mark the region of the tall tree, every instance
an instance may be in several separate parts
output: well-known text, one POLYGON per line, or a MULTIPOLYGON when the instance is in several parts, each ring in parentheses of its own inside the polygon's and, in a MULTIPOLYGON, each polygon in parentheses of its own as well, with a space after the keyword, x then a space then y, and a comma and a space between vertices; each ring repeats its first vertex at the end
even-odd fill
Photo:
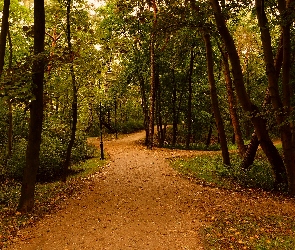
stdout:
POLYGON ((188 150, 190 143, 192 131, 192 96, 193 92, 192 87, 192 80, 194 61, 195 56, 194 53, 194 47, 192 46, 190 50, 190 60, 188 78, 188 96, 187 115, 187 130, 186 143, 186 147, 188 150))
POLYGON ((292 11, 289 9, 291 1, 278 0, 278 6, 282 20, 281 22, 283 42, 283 63, 282 86, 283 97, 281 100, 278 82, 276 74, 271 38, 268 21, 265 11, 264 0, 257 0, 255 1, 258 24, 260 28, 262 45, 263 45, 264 58, 271 101, 275 112, 277 123, 280 127, 281 138, 288 181, 289 194, 295 194, 295 146, 293 141, 292 132, 289 119, 290 111, 291 90, 290 85, 290 57, 291 53, 290 30, 292 19, 291 15, 292 11))
POLYGON ((68 51, 70 58, 70 69, 72 84, 72 92, 73 96, 72 103, 72 111, 71 130, 71 134, 69 143, 67 148, 65 162, 64 161, 63 172, 63 181, 66 181, 67 174, 70 163, 72 149, 75 141, 76 131, 77 127, 78 105, 78 95, 77 88, 76 79, 73 62, 74 60, 74 55, 72 47, 71 36, 71 25, 70 21, 71 9, 71 0, 67 0, 67 7, 66 5, 67 10, 66 14, 67 26, 67 39, 68 51))
POLYGON ((4 4, 3 8, 2 17, 1 31, 0 38, 0 74, 1 76, 4 66, 5 53, 6 45, 6 38, 8 33, 9 25, 9 14, 10 0, 4 0, 4 4))
POLYGON ((210 35, 208 33, 204 33, 203 35, 205 43, 206 49, 207 67, 208 73, 208 77, 210 88, 211 101, 215 119, 220 139, 220 143, 222 152, 223 162, 226 165, 230 165, 230 159, 227 144, 226 136, 224 128, 224 126, 219 107, 214 76, 214 69, 213 56, 212 47, 210 39, 210 35))
POLYGON ((157 15, 158 9, 155 0, 152 0, 151 3, 153 10, 154 15, 153 18, 153 24, 151 33, 150 44, 150 73, 151 71, 150 78, 150 101, 149 122, 149 129, 148 144, 148 148, 151 149, 153 148, 154 130, 155 103, 156 95, 156 73, 155 52, 155 38, 157 22, 157 15))
POLYGON ((39 156, 41 140, 43 113, 43 90, 44 68, 44 61, 42 53, 44 52, 45 26, 45 15, 44 0, 34 0, 34 47, 33 74, 32 79, 33 81, 32 90, 34 97, 30 104, 30 112, 29 131, 26 155, 26 163, 24 171, 21 191, 21 195, 19 203, 18 210, 22 212, 28 212, 32 210, 34 205, 34 195, 36 179, 39 163, 39 156))
POLYGON ((243 76, 243 74, 240 61, 233 38, 228 29, 218 1, 219 0, 210 0, 214 13, 216 24, 219 32, 223 40, 229 55, 230 63, 231 61, 232 71, 236 92, 242 107, 244 111, 250 114, 251 118, 250 118, 253 124, 259 140, 260 144, 270 163, 274 172, 276 184, 285 183, 285 177, 286 175, 284 163, 277 149, 273 144, 269 135, 264 117, 260 113, 258 107, 252 103, 246 91, 243 76))
POLYGON ((220 51, 221 51, 223 63, 223 70, 227 91, 228 100, 229 106, 229 110, 231 118, 233 129, 234 131, 235 141, 237 145, 240 156, 244 156, 246 149, 242 135, 240 124, 237 113, 237 106, 235 96, 233 89, 233 85, 230 73, 230 69, 228 60, 228 56, 226 52, 219 46, 220 51))

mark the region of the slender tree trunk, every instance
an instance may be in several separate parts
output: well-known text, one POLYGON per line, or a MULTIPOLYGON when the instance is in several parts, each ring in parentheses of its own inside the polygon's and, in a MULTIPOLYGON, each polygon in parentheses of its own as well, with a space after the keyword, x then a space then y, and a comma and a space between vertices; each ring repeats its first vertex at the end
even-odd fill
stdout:
POLYGON ((72 149, 75 141, 77 122, 78 105, 77 100, 78 96, 76 83, 76 79, 73 62, 74 58, 72 49, 71 36, 70 18, 71 10, 71 0, 67 0, 67 37, 68 51, 70 55, 71 59, 70 66, 70 70, 72 82, 72 92, 73 96, 72 105, 72 116, 71 133, 70 140, 67 148, 66 155, 63 167, 63 172, 62 177, 63 181, 66 181, 67 176, 70 163, 72 149))
POLYGON ((275 112, 277 123, 280 127, 281 138, 284 156, 284 160, 287 174, 289 194, 295 194, 295 148, 293 144, 291 127, 288 120, 290 113, 290 65, 291 46, 290 39, 291 16, 287 13, 288 9, 286 5, 286 1, 279 0, 278 3, 279 10, 283 21, 282 27, 283 37, 283 78, 282 76, 283 101, 281 100, 274 62, 273 52, 271 42, 271 37, 268 26, 268 22, 264 8, 264 0, 255 0, 258 23, 260 28, 262 45, 263 45, 264 59, 266 67, 266 71, 271 99, 275 112))
POLYGON ((254 105, 250 100, 245 88, 241 65, 234 41, 226 26, 225 21, 220 8, 218 0, 210 0, 212 5, 217 26, 219 32, 223 40, 227 50, 232 67, 232 72, 234 80, 235 87, 239 100, 244 111, 249 113, 256 132, 261 146, 269 161, 272 167, 274 173, 275 179, 276 184, 285 183, 286 181, 285 177, 286 175, 284 163, 278 151, 272 142, 269 136, 267 129, 266 123, 264 119, 261 115, 257 106, 254 105))
POLYGON ((151 42, 150 47, 150 51, 151 71, 151 76, 150 91, 149 104, 150 102, 149 119, 149 129, 148 144, 148 148, 151 149, 153 148, 154 127, 154 122, 155 102, 156 93, 155 80, 155 65, 154 42, 154 34, 152 34, 151 42))
POLYGON ((4 0, 4 2, 2 14, 1 35, 0 33, 0 76, 1 76, 4 66, 5 53, 6 47, 6 38, 8 33, 9 27, 9 21, 8 23, 9 16, 10 0, 4 0))
POLYGON ((242 134, 236 108, 236 104, 235 97, 232 84, 232 80, 230 75, 230 71, 227 53, 223 51, 221 47, 220 46, 220 50, 222 54, 223 62, 223 72, 224 74, 227 91, 230 115, 234 132, 234 138, 237 145, 240 156, 244 156, 246 149, 242 135, 242 134))
MULTIPOLYGON (((6 160, 7 160, 11 157, 13 144, 13 118, 12 101, 11 99, 7 101, 8 105, 8 129, 7 134, 8 138, 7 149, 6 160)), ((9 52, 9 63, 8 67, 10 71, 12 67, 12 52, 13 54, 12 47, 12 42, 9 29, 8 30, 8 34, 9 52)))
POLYGON ((146 134, 145 139, 145 143, 146 147, 148 145, 149 129, 149 113, 147 100, 145 88, 144 79, 140 74, 139 77, 140 89, 141 93, 142 107, 144 115, 144 126, 146 134))
POLYGON ((188 78, 188 97, 187 116, 187 129, 186 144, 186 148, 188 149, 190 145, 190 143, 192 132, 192 79, 193 69, 194 57, 193 46, 191 47, 190 56, 190 62, 188 78))
POLYGON ((172 133, 172 146, 174 147, 176 143, 177 136, 178 124, 177 104, 177 85, 175 79, 175 72, 173 68, 172 71, 172 83, 173 87, 172 102, 172 114, 173 118, 172 133))
POLYGON ((214 117, 214 114, 212 114, 212 119, 211 117, 210 125, 206 141, 206 148, 208 148, 211 142, 211 139, 213 128, 212 129, 213 123, 212 125, 213 121, 212 121, 214 117))
POLYGON ((156 105, 157 113, 156 111, 157 116, 158 134, 159 147, 163 147, 164 143, 164 134, 163 125, 162 110, 161 89, 159 77, 159 72, 160 71, 156 70, 156 92, 157 96, 156 101, 156 105))
MULTIPOLYGON (((32 210, 34 205, 34 194, 37 172, 39 165, 39 156, 41 140, 43 113, 43 90, 44 68, 44 60, 40 60, 40 56, 33 61, 33 85, 32 89, 35 99, 31 101, 30 108, 30 116, 29 129, 28 142, 26 154, 26 165, 24 170, 21 191, 21 195, 19 203, 18 210, 22 212, 28 212, 32 210)), ((44 0, 34 0, 34 54, 37 56, 44 52, 45 24, 45 19, 44 0)))
POLYGON ((218 98, 216 90, 214 75, 214 68, 213 55, 211 43, 209 34, 203 34, 204 39, 206 48, 206 54, 207 64, 208 76, 210 88, 211 101, 215 119, 219 134, 223 160, 223 164, 228 165, 230 165, 230 159, 227 144, 226 136, 224 128, 224 126, 219 108, 218 102, 218 98))
POLYGON ((150 73, 151 71, 150 80, 150 99, 149 104, 150 102, 149 119, 149 128, 148 145, 148 149, 152 149, 153 148, 154 130, 154 118, 155 108, 156 88, 156 79, 155 70, 156 72, 155 63, 155 30, 157 23, 157 7, 155 1, 156 0, 152 0, 154 14, 153 23, 153 28, 151 33, 150 50, 150 73))
MULTIPOLYGON (((243 169, 249 169, 249 167, 253 164, 256 154, 259 144, 258 138, 257 137, 256 132, 254 132, 249 143, 241 165, 242 170, 243 169)), ((276 80, 277 78, 278 81, 280 72, 282 65, 283 59, 282 38, 279 44, 275 62, 276 80)), ((266 106, 271 103, 270 97, 269 90, 267 90, 262 107, 264 111, 268 108, 266 106)))

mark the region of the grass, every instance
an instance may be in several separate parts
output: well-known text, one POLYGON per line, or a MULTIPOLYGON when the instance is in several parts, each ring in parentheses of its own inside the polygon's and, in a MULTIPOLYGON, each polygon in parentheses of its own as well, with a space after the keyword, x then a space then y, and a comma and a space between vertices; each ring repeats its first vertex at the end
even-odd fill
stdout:
MULTIPOLYGON (((242 210, 242 203, 241 206, 241 213, 237 214, 230 212, 223 212, 215 215, 209 226, 204 227, 203 232, 204 240, 206 244, 206 249, 247 249, 264 250, 273 249, 271 250, 295 249, 295 222, 294 217, 290 217, 279 214, 269 215, 262 217, 257 216, 254 212, 250 214, 245 214, 242 210)), ((257 155, 254 163, 250 170, 244 171, 239 168, 241 161, 240 157, 235 153, 231 153, 231 159, 232 167, 222 165, 222 157, 220 152, 207 152, 202 155, 192 158, 178 158, 172 160, 172 166, 185 176, 192 179, 198 183, 231 190, 247 190, 247 188, 256 189, 259 194, 263 195, 264 190, 270 191, 274 190, 274 181, 271 168, 262 152, 259 151, 257 155)))
POLYGON ((37 183, 35 191, 35 207, 31 214, 23 214, 16 212, 18 202, 20 195, 21 184, 13 180, 6 180, 0 184, 0 249, 15 237, 20 229, 31 224, 58 208, 61 203, 69 197, 77 195, 87 186, 92 183, 91 175, 92 175, 98 172, 102 169, 106 162, 100 160, 98 156, 97 156, 79 164, 72 166, 71 170, 72 174, 68 178, 67 182, 55 181, 47 183, 37 183))

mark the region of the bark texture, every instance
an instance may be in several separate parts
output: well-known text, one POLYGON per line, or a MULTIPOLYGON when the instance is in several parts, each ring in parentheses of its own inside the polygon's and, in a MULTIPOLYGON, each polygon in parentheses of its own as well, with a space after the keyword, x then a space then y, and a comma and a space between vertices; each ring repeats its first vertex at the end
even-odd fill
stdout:
POLYGON ((191 138, 192 132, 192 76, 193 72, 194 56, 193 47, 191 47, 190 56, 190 61, 188 77, 188 96, 187 115, 187 129, 186 144, 186 148, 188 149, 190 145, 191 138))
POLYGON ((280 96, 277 74, 274 61, 273 51, 271 43, 271 37, 267 18, 264 7, 264 0, 255 0, 258 23, 260 28, 262 46, 263 44, 264 59, 266 67, 266 72, 268 80, 268 86, 271 100, 275 113, 277 123, 280 127, 281 138, 287 177, 289 193, 295 195, 295 150, 294 143, 292 139, 292 130, 289 122, 291 93, 290 82, 290 71, 291 39, 290 29, 292 20, 288 4, 291 1, 286 1, 278 0, 278 6, 282 20, 282 25, 281 23, 282 31, 283 52, 282 73, 282 99, 280 96))
POLYGON ((4 0, 4 2, 2 14, 1 33, 0 34, 0 77, 1 75, 4 67, 6 44, 6 38, 8 33, 9 27, 9 16, 10 0, 4 0))
POLYGON ((285 183, 285 177, 286 175, 284 163, 278 151, 272 142, 269 136, 265 120, 261 115, 257 106, 252 103, 251 102, 246 90, 244 82, 242 70, 239 57, 236 48, 234 41, 226 25, 225 20, 221 12, 221 9, 218 0, 210 0, 214 13, 215 19, 217 26, 219 32, 223 40, 227 50, 232 67, 232 71, 236 92, 242 107, 245 112, 249 113, 252 122, 256 131, 259 142, 271 165, 274 173, 275 179, 276 184, 285 183))
POLYGON ((67 148, 66 155, 63 167, 63 173, 62 177, 63 181, 66 181, 67 176, 70 163, 72 149, 75 141, 77 124, 78 105, 77 101, 78 95, 77 88, 76 79, 73 62, 74 61, 73 54, 71 39, 71 28, 70 24, 71 4, 71 0, 67 0, 67 38, 68 50, 70 57, 70 71, 72 83, 72 92, 73 96, 72 103, 72 118, 71 131, 70 140, 67 148))
POLYGON ((225 79, 228 100, 229 106, 230 115, 234 132, 234 138, 237 145, 240 156, 244 156, 245 152, 246 154, 246 149, 243 138, 237 113, 235 95, 233 89, 233 85, 230 73, 230 70, 227 53, 222 50, 222 48, 220 48, 222 54, 223 62, 223 71, 225 79))
POLYGON ((18 210, 22 212, 28 212, 32 210, 34 205, 34 195, 37 172, 39 165, 39 156, 41 140, 43 113, 43 90, 44 68, 44 61, 41 54, 44 50, 45 26, 45 19, 44 0, 34 0, 34 50, 35 58, 33 64, 33 92, 35 99, 31 101, 30 108, 30 114, 29 131, 26 155, 26 163, 23 176, 21 191, 21 195, 19 203, 18 210))
POLYGON ((223 121, 221 115, 218 102, 218 98, 216 90, 214 75, 214 69, 213 56, 212 47, 209 34, 205 33, 203 36, 205 42, 206 50, 207 67, 208 73, 208 77, 210 88, 211 101, 215 119, 220 139, 221 151, 222 149, 223 164, 228 165, 230 165, 230 159, 227 144, 226 135, 225 133, 223 121))

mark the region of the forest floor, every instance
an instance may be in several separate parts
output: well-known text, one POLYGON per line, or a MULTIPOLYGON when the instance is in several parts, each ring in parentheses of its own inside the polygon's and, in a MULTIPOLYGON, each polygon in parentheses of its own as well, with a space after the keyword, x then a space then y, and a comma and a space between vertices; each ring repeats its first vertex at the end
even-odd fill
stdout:
MULTIPOLYGON (((170 167, 168 159, 173 157, 198 155, 206 152, 165 149, 158 149, 148 150, 138 142, 145 135, 141 132, 127 136, 121 139, 105 142, 105 147, 110 163, 99 173, 91 177, 93 181, 80 194, 67 200, 57 212, 46 216, 31 227, 23 229, 18 233, 19 237, 6 249, 42 249, 59 250, 102 249, 106 250, 133 249, 147 250, 200 249, 209 249, 203 241, 206 227, 210 226, 218 217, 235 214, 254 214, 258 218, 274 214, 285 216, 295 216, 294 200, 279 198, 273 195, 266 194, 262 195, 258 192, 229 190, 197 184, 191 180, 184 178, 170 167)), ((234 249, 245 249, 241 243, 234 249)), ((99 145, 99 140, 92 139, 92 143, 99 145)))

